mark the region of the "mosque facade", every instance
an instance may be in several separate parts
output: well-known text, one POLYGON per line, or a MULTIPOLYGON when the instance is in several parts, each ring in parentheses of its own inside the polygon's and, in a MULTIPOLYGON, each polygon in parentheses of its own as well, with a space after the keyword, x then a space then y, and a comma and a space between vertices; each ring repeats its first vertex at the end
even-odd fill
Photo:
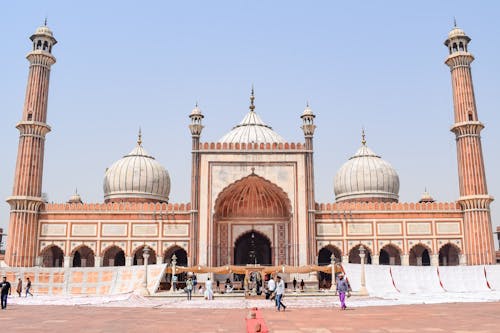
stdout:
POLYGON ((253 90, 250 99, 250 108, 242 121, 216 142, 203 142, 202 137, 204 115, 197 105, 189 115, 192 145, 191 176, 191 199, 189 203, 171 203, 170 198, 170 174, 145 149, 140 132, 135 148, 107 169, 104 178, 104 200, 100 203, 84 203, 77 192, 65 203, 46 203, 42 197, 42 182, 45 138, 51 129, 46 121, 50 70, 56 60, 52 53, 56 40, 48 26, 41 26, 31 37, 32 49, 27 56, 30 65, 25 102, 21 120, 16 126, 20 132, 18 154, 12 195, 7 199, 11 209, 8 241, 5 262, 11 267, 55 267, 124 266, 141 264, 145 245, 151 249, 149 263, 169 262, 175 253, 178 265, 196 265, 217 266, 232 264, 291 265, 329 264, 333 257, 340 262, 360 262, 359 246, 366 248, 368 263, 402 265, 474 265, 495 263, 495 257, 490 210, 491 197, 487 190, 480 134, 484 126, 478 119, 470 66, 474 58, 468 50, 470 39, 460 28, 454 26, 445 42, 448 52, 445 62, 451 72, 455 121, 451 129, 456 138, 460 198, 452 202, 437 202, 426 192, 419 202, 399 203, 399 177, 395 169, 369 147, 363 134, 360 147, 338 171, 334 180, 335 203, 319 203, 315 201, 314 150, 315 115, 308 105, 300 116, 304 138, 303 142, 288 142, 263 121, 256 111, 253 90))

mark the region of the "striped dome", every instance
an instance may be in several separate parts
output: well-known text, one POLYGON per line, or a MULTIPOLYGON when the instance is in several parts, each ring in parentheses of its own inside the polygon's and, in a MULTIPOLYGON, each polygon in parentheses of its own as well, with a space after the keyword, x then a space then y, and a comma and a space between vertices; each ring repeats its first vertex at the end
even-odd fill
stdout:
POLYGON ((399 198, 399 177, 395 169, 388 163, 366 146, 364 139, 361 148, 340 168, 335 177, 334 186, 336 201, 374 201, 397 202, 399 198))
POLYGON ((157 201, 168 202, 170 189, 170 178, 166 169, 144 150, 141 139, 139 138, 138 144, 130 153, 119 160, 106 170, 104 181, 104 198, 106 202, 123 201, 157 201))

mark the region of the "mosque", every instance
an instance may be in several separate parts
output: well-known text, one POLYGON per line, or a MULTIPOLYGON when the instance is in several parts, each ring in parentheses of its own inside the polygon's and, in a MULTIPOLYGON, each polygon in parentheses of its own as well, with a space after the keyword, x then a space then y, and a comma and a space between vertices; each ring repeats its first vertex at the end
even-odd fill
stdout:
POLYGON ((17 128, 20 134, 12 196, 7 199, 10 206, 10 223, 5 263, 12 267, 83 267, 128 266, 142 264, 144 246, 151 248, 149 264, 169 262, 174 253, 179 266, 203 265, 210 266, 258 264, 303 266, 312 264, 329 265, 332 254, 338 262, 360 262, 359 245, 367 249, 367 263, 375 265, 468 265, 491 264, 495 262, 490 206, 493 198, 488 195, 480 134, 484 126, 478 119, 470 66, 474 58, 468 49, 470 38, 456 25, 449 33, 445 44, 448 53, 444 63, 450 68, 453 91, 454 123, 451 129, 456 138, 459 185, 459 198, 453 202, 437 202, 426 192, 419 202, 399 202, 400 181, 396 170, 369 147, 363 133, 359 149, 340 168, 334 178, 335 203, 319 203, 315 201, 314 150, 315 115, 308 105, 300 116, 304 138, 303 142, 288 142, 263 121, 255 109, 255 97, 252 90, 249 110, 240 122, 216 142, 203 142, 202 137, 204 115, 197 105, 189 115, 192 146, 191 174, 191 199, 189 203, 170 202, 170 173, 146 150, 140 133, 135 147, 105 171, 102 203, 87 203, 76 193, 65 203, 46 203, 41 196, 45 138, 52 128, 46 123, 50 70, 56 59, 52 52, 57 42, 51 30, 45 25, 38 28, 31 37, 32 49, 27 56, 30 65, 24 108, 17 128))

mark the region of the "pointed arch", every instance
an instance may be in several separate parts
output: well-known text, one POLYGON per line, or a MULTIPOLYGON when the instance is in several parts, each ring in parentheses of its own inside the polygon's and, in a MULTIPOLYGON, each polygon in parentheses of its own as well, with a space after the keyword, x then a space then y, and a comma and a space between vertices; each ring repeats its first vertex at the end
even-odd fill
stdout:
POLYGON ((71 255, 73 258, 72 267, 94 267, 95 263, 95 256, 94 252, 89 246, 84 244, 80 244, 72 250, 71 255))
MULTIPOLYGON (((133 265, 143 265, 144 263, 144 250, 146 245, 141 245, 136 248, 132 253, 133 259, 133 265)), ((150 247, 149 246, 149 251, 148 264, 151 265, 156 264, 156 251, 150 247)))
POLYGON ((103 262, 103 266, 125 266, 125 254, 124 250, 120 247, 116 245, 113 245, 108 247, 102 252, 103 262))
POLYGON ((63 267, 64 259, 64 251, 58 246, 54 244, 52 244, 47 246, 41 251, 42 263, 42 267, 63 267))
POLYGON ((232 183, 222 190, 215 201, 215 218, 219 219, 250 218, 283 218, 288 219, 291 215, 291 203, 286 193, 277 185, 262 177, 253 173, 232 183))
POLYGON ((430 266, 430 256, 432 253, 432 249, 428 246, 420 242, 416 244, 415 244, 410 248, 409 253, 409 265, 414 266, 430 266))
POLYGON ((460 255, 462 251, 461 250, 457 245, 451 242, 447 242, 440 247, 438 252, 439 254, 439 265, 442 266, 456 266, 460 264, 460 255))
POLYGON ((368 246, 366 244, 360 243, 354 246, 353 246, 349 252, 349 263, 357 263, 357 264, 361 263, 361 258, 359 253, 359 249, 361 245, 363 245, 365 249, 365 263, 367 264, 371 264, 371 259, 372 249, 368 246))

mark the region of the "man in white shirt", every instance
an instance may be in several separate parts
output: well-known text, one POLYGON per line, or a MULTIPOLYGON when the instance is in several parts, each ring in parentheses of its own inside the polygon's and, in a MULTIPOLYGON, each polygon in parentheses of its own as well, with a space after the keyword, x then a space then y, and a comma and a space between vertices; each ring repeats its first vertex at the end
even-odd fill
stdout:
POLYGON ((285 291, 285 287, 284 282, 279 275, 278 277, 277 275, 276 297, 276 300, 277 310, 280 311, 280 308, 283 307, 283 311, 285 311, 286 307, 282 302, 282 299, 285 291))
POLYGON ((268 290, 266 294, 267 297, 265 298, 270 299, 271 297, 271 301, 272 300, 271 296, 273 292, 274 292, 276 288, 276 284, 274 280, 273 279, 272 275, 270 275, 270 278, 268 282, 267 283, 267 290, 268 290))

